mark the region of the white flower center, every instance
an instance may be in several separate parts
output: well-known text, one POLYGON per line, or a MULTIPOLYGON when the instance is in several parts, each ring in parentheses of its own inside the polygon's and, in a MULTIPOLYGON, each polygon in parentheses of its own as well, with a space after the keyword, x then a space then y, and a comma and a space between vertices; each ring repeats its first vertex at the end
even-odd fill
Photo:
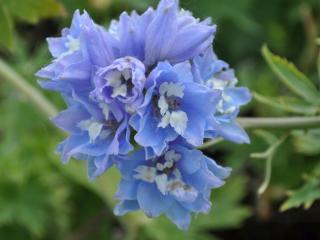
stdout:
POLYGON ((178 153, 173 150, 169 150, 171 151, 166 152, 164 156, 151 160, 153 165, 151 166, 140 166, 135 169, 136 174, 133 176, 137 179, 145 181, 151 183, 155 183, 159 191, 164 195, 170 194, 179 200, 184 201, 194 201, 198 195, 198 192, 191 186, 183 182, 181 172, 174 166, 180 160, 182 156, 178 153))
POLYGON ((97 139, 101 132, 103 127, 103 124, 99 122, 94 120, 95 119, 87 119, 89 120, 84 120, 79 123, 78 126, 81 129, 85 131, 88 131, 89 137, 92 142, 97 139))
POLYGON ((182 135, 187 127, 187 123, 188 119, 187 115, 184 111, 180 110, 180 101, 184 95, 184 86, 178 84, 165 82, 159 86, 159 92, 160 96, 158 100, 158 106, 160 113, 162 117, 158 127, 165 128, 170 124, 178 134, 182 135))
POLYGON ((136 172, 138 173, 133 176, 137 179, 139 179, 148 182, 153 183, 155 181, 156 177, 157 169, 153 167, 141 166, 140 166, 135 169, 135 173, 136 172))
POLYGON ((68 35, 67 38, 68 38, 68 42, 65 44, 69 52, 75 52, 79 50, 81 45, 80 43, 80 39, 79 38, 75 38, 70 35, 68 35))
POLYGON ((224 80, 213 77, 211 78, 210 79, 206 81, 206 84, 209 88, 219 90, 223 90, 227 87, 228 83, 228 81, 224 81, 224 80))
POLYGON ((111 97, 115 98, 119 96, 124 97, 126 97, 128 92, 128 84, 130 84, 129 81, 131 81, 132 75, 130 69, 125 69, 122 71, 113 71, 111 72, 106 76, 107 86, 109 86, 113 88, 111 97))
POLYGON ((67 51, 66 51, 59 56, 59 60, 60 59, 71 54, 72 54, 77 51, 80 50, 81 45, 80 40, 79 38, 74 38, 73 36, 69 35, 67 37, 67 42, 64 44, 67 51))
POLYGON ((104 139, 108 138, 111 134, 115 132, 118 126, 117 122, 114 120, 110 119, 110 111, 108 105, 104 103, 99 103, 99 107, 101 108, 105 118, 103 122, 98 121, 92 118, 85 120, 79 122, 78 125, 79 128, 84 131, 87 131, 91 142, 93 142, 99 137, 100 139, 104 139))
POLYGON ((227 108, 228 104, 229 103, 233 101, 233 100, 230 96, 226 95, 223 91, 222 96, 222 98, 217 105, 217 109, 220 114, 230 114, 234 112, 235 110, 236 112, 236 107, 232 105, 228 107, 227 108))

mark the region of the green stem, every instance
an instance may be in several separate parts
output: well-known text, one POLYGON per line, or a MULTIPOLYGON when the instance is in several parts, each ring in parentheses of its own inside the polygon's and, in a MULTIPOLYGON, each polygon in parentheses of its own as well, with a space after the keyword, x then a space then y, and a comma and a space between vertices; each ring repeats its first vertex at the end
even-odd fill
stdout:
POLYGON ((38 91, 23 78, 19 75, 18 75, 14 69, 13 69, 1 59, 0 60, 0 79, 6 80, 7 81, 11 84, 19 91, 25 95, 36 107, 39 110, 47 116, 52 117, 56 115, 58 111, 52 103, 50 102, 38 91))
POLYGON ((320 128, 320 116, 314 116, 310 117, 284 117, 272 118, 274 117, 266 118, 238 118, 238 122, 239 122, 241 126, 247 129, 258 128, 269 128, 273 129, 277 128, 284 129, 297 129, 320 128))
MULTIPOLYGON (((301 129, 316 128, 320 128, 320 116, 315 116, 311 117, 281 117, 275 118, 271 117, 269 118, 260 118, 256 117, 252 118, 238 118, 237 120, 240 125, 244 128, 249 129, 256 129, 260 128, 269 129, 301 129)), ((206 142, 201 146, 198 148, 201 150, 206 149, 220 142, 219 140, 215 139, 206 142)))
POLYGON ((272 170, 272 164, 275 153, 280 146, 287 138, 289 134, 287 133, 280 139, 271 145, 269 149, 263 153, 259 154, 251 154, 251 157, 254 158, 266 158, 265 177, 265 178, 262 184, 259 188, 258 190, 258 194, 260 195, 264 193, 268 187, 270 183, 272 170))

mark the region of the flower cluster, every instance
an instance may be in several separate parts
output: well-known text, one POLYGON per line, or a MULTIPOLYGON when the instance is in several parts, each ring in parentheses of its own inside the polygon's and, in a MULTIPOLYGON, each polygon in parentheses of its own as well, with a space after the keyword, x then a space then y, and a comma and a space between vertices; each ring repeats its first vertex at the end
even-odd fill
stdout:
POLYGON ((190 223, 191 213, 207 213, 211 208, 210 196, 211 190, 222 186, 231 169, 221 167, 213 160, 205 156, 196 148, 202 145, 205 139, 223 138, 239 143, 249 143, 248 136, 236 122, 240 106, 250 101, 250 92, 245 88, 236 87, 237 80, 232 69, 227 64, 216 57, 212 49, 212 44, 216 28, 209 19, 202 21, 194 18, 190 12, 180 9, 177 0, 161 0, 156 10, 150 8, 142 14, 133 13, 122 13, 118 21, 112 21, 109 30, 95 24, 87 13, 75 12, 71 27, 63 30, 61 37, 47 39, 50 51, 54 59, 51 64, 40 70, 36 75, 44 80, 39 82, 43 88, 56 91, 61 93, 68 107, 53 119, 54 123, 70 135, 57 148, 65 164, 71 157, 87 161, 89 178, 93 180, 114 165, 119 169, 122 177, 116 197, 120 200, 114 211, 117 216, 141 209, 148 217, 157 217, 163 213, 181 229, 187 229, 190 223), (138 150, 134 151, 134 146, 139 146, 138 150))

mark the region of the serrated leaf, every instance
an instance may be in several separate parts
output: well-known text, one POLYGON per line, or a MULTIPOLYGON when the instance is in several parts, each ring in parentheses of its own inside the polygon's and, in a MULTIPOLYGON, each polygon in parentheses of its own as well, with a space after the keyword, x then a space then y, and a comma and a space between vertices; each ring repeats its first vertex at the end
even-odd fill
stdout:
POLYGON ((281 211, 285 211, 290 209, 292 208, 296 208, 302 206, 304 206, 305 209, 309 209, 316 200, 320 199, 320 178, 314 178, 308 181, 303 187, 293 192, 291 196, 289 198, 281 207, 281 211))
POLYGON ((37 23, 41 18, 54 17, 60 15, 64 12, 64 10, 61 4, 60 4, 55 0, 22 0, 24 1, 18 0, 2 0, 3 3, 7 8, 10 13, 16 17, 31 23, 37 23))
POLYGON ((320 105, 320 94, 317 90, 313 83, 301 72, 295 67, 293 63, 289 62, 285 59, 271 53, 267 46, 262 47, 262 53, 264 57, 274 72, 285 85, 289 88, 296 94, 304 99, 308 102, 315 105, 320 105))
POLYGON ((0 4, 0 27, 1 31, 0 38, 0 47, 1 45, 7 48, 12 49, 13 45, 13 25, 11 17, 7 9, 4 5, 0 4))
POLYGON ((263 104, 285 111, 292 113, 302 114, 309 115, 313 115, 317 114, 320 110, 320 108, 315 106, 310 105, 309 103, 304 101, 304 100, 291 97, 269 97, 261 95, 257 93, 254 93, 254 99, 263 104))

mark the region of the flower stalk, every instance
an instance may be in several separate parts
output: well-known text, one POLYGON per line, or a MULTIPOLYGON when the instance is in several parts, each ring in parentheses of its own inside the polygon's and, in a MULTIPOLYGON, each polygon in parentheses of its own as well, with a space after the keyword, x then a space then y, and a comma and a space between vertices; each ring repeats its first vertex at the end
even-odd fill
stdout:
POLYGON ((5 62, 1 59, 0 60, 0 77, 1 81, 2 79, 13 85, 16 89, 27 97, 34 106, 46 116, 51 117, 55 116, 58 112, 58 111, 54 105, 49 101, 36 89, 30 84, 29 84, 27 80, 22 77, 11 67, 5 62))

